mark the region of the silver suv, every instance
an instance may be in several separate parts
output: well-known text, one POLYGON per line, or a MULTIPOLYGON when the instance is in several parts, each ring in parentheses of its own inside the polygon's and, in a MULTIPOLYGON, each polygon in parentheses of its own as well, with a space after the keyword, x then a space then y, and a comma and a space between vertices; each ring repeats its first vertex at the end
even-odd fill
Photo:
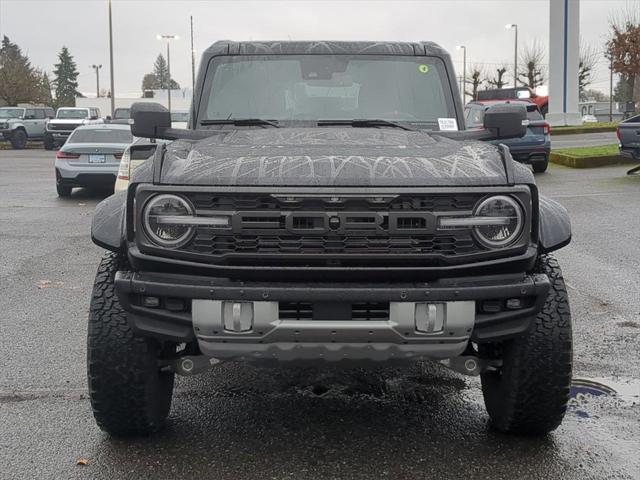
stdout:
POLYGON ((50 150, 56 147, 63 145, 72 132, 80 125, 95 124, 104 123, 98 108, 90 107, 62 107, 57 110, 55 118, 48 122, 44 138, 44 148, 50 150))
POLYGON ((46 128, 46 124, 49 119, 54 117, 54 110, 49 107, 2 107, 0 110, 0 133, 2 140, 9 141, 14 149, 21 149, 25 148, 27 141, 31 139, 39 140, 44 138, 46 128))

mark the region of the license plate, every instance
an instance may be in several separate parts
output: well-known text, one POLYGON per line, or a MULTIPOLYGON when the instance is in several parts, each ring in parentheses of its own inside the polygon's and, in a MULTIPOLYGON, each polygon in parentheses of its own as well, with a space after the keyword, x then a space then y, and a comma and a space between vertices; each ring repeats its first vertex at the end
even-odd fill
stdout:
POLYGON ((105 155, 89 155, 89 163, 105 163, 106 160, 105 155))

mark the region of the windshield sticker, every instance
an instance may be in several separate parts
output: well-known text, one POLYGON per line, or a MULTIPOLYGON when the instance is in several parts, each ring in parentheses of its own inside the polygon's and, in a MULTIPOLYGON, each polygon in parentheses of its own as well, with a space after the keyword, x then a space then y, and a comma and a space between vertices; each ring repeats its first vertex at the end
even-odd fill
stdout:
POLYGON ((428 65, 424 64, 422 64, 418 66, 419 73, 420 72, 424 74, 428 72, 429 70, 429 69, 428 65))
POLYGON ((458 131, 458 129, 457 122, 455 118, 438 118, 438 123, 440 131, 458 131))

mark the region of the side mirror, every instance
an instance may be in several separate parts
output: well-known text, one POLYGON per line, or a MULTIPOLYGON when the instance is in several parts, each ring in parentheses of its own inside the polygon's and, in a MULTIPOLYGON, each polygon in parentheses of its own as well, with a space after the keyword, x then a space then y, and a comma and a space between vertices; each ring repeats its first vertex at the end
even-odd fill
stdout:
POLYGON ((524 105, 514 104, 499 104, 488 108, 485 112, 483 125, 486 130, 490 131, 494 138, 498 139, 502 139, 523 137, 526 133, 528 124, 526 108, 524 105))
POLYGON ((130 123, 133 136, 143 138, 155 138, 159 136, 161 129, 171 128, 171 119, 170 112, 163 106, 157 103, 137 102, 131 106, 131 118, 130 123))
POLYGON ((109 122, 113 119, 112 118, 110 115, 107 115, 105 118, 106 121, 109 122))

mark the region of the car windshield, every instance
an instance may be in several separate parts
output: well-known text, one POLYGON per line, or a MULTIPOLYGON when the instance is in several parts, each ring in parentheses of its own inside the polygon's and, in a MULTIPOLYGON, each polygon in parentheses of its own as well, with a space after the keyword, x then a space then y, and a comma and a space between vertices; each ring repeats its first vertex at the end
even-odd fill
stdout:
POLYGON ((119 108, 115 110, 113 119, 129 119, 130 117, 130 109, 128 108, 119 108))
POLYGON ((23 118, 24 110, 25 109, 15 108, 0 108, 0 118, 23 118))
POLYGON ((62 119, 84 119, 88 117, 88 110, 63 109, 59 109, 57 113, 57 117, 55 118, 62 119))
POLYGON ((130 130, 126 129, 111 129, 101 128, 99 129, 76 129, 67 141, 69 143, 108 143, 127 144, 133 142, 133 138, 130 130))
POLYGON ((428 128, 438 129, 441 119, 450 126, 455 117, 453 96, 448 83, 444 64, 439 58, 419 56, 360 55, 282 55, 222 56, 212 59, 213 74, 207 76, 199 118, 200 123, 213 120, 240 119, 297 120, 332 120, 377 119, 429 124, 428 128))

